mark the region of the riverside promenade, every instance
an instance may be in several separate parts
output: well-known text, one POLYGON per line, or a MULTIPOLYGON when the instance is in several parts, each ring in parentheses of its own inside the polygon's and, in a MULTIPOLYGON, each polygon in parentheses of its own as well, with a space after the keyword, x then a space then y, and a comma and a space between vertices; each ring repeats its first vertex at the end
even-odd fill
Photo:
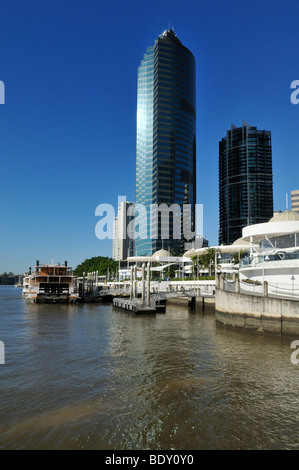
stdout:
POLYGON ((269 333, 277 335, 299 335, 299 298, 294 295, 290 292, 283 293, 282 289, 270 290, 268 282, 252 284, 241 281, 236 277, 232 279, 225 279, 222 274, 216 281, 215 306, 215 312, 216 320, 224 325, 246 329, 262 333, 269 333))

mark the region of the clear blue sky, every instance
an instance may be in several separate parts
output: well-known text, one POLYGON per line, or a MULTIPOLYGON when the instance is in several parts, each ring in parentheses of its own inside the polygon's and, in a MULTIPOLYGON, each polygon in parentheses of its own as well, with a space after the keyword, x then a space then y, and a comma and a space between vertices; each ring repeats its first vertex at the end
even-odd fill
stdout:
POLYGON ((5 84, 5 105, 0 105, 1 190, 0 271, 21 273, 38 260, 44 262, 68 260, 74 267, 89 256, 112 256, 112 241, 99 241, 95 235, 95 208, 102 203, 117 205, 117 195, 126 195, 129 200, 135 200, 136 107, 137 69, 145 51, 166 28, 173 26, 180 39, 195 55, 197 66, 197 171, 198 204, 204 204, 204 235, 212 245, 218 242, 218 143, 232 123, 240 126, 243 120, 254 126, 272 131, 275 210, 286 208, 286 193, 299 188, 299 105, 290 104, 291 82, 299 78, 298 61, 298 28, 299 6, 298 1, 248 0, 239 1, 165 0, 134 0, 105 2, 94 0, 11 0, 0 4, 0 78, 5 84))

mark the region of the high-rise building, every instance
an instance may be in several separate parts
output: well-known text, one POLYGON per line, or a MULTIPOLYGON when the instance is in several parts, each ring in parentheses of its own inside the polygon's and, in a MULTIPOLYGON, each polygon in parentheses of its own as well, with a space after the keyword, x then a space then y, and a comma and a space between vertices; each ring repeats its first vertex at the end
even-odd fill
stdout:
POLYGON ((242 237, 242 230, 245 226, 259 223, 268 222, 273 215, 273 189, 271 132, 252 127, 243 121, 242 127, 237 127, 232 124, 225 137, 219 142, 219 214, 220 218, 219 235, 219 244, 231 244, 237 239, 242 237))
POLYGON ((291 197, 292 211, 297 212, 299 213, 299 190, 294 190, 292 191, 291 192, 291 197))
POLYGON ((130 256, 134 256, 134 241, 131 232, 133 229, 128 228, 129 224, 134 223, 134 217, 129 214, 128 210, 134 203, 122 200, 118 208, 117 215, 114 220, 113 231, 113 259, 117 261, 125 260, 130 256))
POLYGON ((156 40, 154 45, 148 48, 138 69, 137 110, 136 174, 136 211, 141 203, 147 212, 141 211, 138 218, 139 237, 135 242, 135 255, 150 255, 162 248, 169 250, 177 254, 181 251, 181 241, 174 232, 174 218, 180 216, 169 211, 169 237, 162 238, 161 223, 160 216, 156 213, 151 220, 150 204, 165 204, 169 207, 174 204, 178 205, 182 208, 185 195, 185 188, 187 184, 191 211, 192 230, 194 231, 196 194, 196 108, 195 59, 191 52, 183 45, 173 30, 167 30, 156 40), (156 236, 152 236, 153 231, 156 236))
POLYGON ((117 215, 114 219, 113 224, 113 245, 112 256, 113 260, 120 260, 120 242, 118 234, 118 219, 117 215))

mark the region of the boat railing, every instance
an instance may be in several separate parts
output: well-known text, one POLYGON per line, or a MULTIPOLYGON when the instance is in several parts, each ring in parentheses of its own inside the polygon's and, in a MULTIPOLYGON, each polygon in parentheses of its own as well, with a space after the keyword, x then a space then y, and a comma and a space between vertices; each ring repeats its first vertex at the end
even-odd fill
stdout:
POLYGON ((34 277, 67 277, 72 278, 74 277, 72 271, 67 272, 63 273, 48 273, 43 271, 41 272, 36 271, 32 273, 33 278, 34 277))

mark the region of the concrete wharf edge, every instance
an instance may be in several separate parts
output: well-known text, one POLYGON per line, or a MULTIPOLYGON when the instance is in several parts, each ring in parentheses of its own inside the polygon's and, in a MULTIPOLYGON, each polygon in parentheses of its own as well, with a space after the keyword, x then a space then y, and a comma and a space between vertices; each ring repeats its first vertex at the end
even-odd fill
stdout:
POLYGON ((276 298, 268 296, 252 295, 238 292, 226 291, 216 286, 215 301, 215 317, 218 322, 224 325, 251 330, 256 332, 290 336, 295 335, 299 335, 299 301, 288 299, 276 298))

